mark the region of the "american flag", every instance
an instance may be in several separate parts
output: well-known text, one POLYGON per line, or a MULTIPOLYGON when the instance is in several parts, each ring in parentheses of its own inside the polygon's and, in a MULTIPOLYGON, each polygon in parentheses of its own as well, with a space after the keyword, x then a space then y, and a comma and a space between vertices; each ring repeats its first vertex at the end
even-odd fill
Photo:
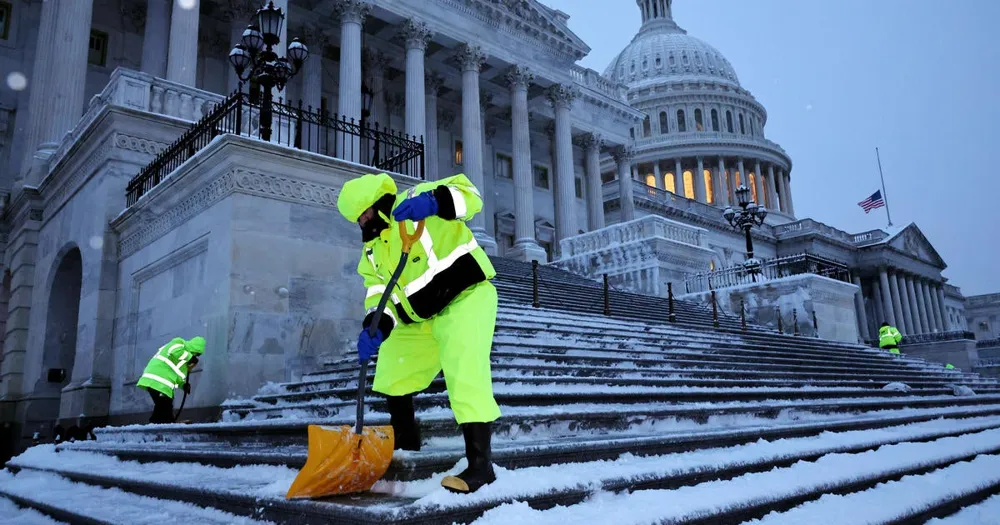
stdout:
POLYGON ((873 209, 885 206, 885 202, 881 195, 881 191, 879 190, 873 194, 866 199, 858 203, 864 210, 866 214, 869 213, 873 209))

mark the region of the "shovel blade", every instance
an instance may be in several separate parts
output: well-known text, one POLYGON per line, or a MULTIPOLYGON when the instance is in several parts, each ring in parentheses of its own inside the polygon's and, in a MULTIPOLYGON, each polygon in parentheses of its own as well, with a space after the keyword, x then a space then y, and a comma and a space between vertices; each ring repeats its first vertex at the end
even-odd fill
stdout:
POLYGON ((308 454, 306 463, 297 476, 286 495, 286 499, 313 498, 356 493, 367 491, 384 475, 390 464, 394 445, 394 434, 391 426, 363 427, 361 435, 356 434, 352 426, 328 427, 311 424, 308 428, 308 454))

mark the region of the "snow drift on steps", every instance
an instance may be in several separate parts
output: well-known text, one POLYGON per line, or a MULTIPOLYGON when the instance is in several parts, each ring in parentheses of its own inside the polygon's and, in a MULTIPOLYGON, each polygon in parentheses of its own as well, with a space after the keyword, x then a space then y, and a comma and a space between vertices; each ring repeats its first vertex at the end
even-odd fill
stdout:
POLYGON ((25 509, 18 507, 15 503, 8 499, 0 497, 0 525, 67 525, 62 522, 56 521, 32 509, 25 509))
MULTIPOLYGON (((955 458, 996 448, 1000 443, 1000 428, 956 437, 948 437, 925 443, 904 443, 879 447, 875 450, 854 454, 828 454, 814 462, 800 461, 789 467, 758 473, 746 474, 730 480, 703 483, 674 490, 643 490, 620 494, 599 492, 585 502, 570 506, 559 506, 543 511, 532 510, 526 503, 504 504, 489 511, 475 523, 479 525, 565 523, 615 523, 623 525, 656 522, 663 520, 692 518, 752 504, 775 500, 832 485, 926 464, 934 460, 955 458)), ((588 472, 576 472, 575 484, 579 485, 581 479, 594 479, 609 471, 608 466, 588 472)), ((719 454, 710 464, 719 465, 732 462, 735 454, 719 454)), ((688 457, 718 450, 682 455, 688 457)), ((846 442, 842 439, 835 439, 839 446, 846 442)), ((471 496, 476 498, 485 488, 471 496)), ((520 482, 530 483, 530 477, 520 482)), ((641 458, 644 463, 650 458, 641 458)), ((439 499, 447 498, 434 494, 439 499)))
POLYGON ((996 525, 1000 524, 1000 495, 996 495, 984 501, 979 504, 967 507, 947 518, 929 520, 926 525, 996 525))

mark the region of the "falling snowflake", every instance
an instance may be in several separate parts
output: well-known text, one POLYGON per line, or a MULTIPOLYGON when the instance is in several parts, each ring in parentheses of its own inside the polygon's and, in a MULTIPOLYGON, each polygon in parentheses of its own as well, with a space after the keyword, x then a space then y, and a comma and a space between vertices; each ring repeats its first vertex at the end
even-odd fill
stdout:
POLYGON ((6 80, 8 87, 15 91, 20 91, 24 90, 27 86, 27 78, 23 73, 14 71, 8 74, 6 80))
POLYGON ((189 10, 194 8, 198 0, 178 0, 178 4, 182 9, 189 10))
POLYGON ((813 105, 811 104, 807 104, 805 107, 805 108, 807 111, 811 111, 813 109, 813 105))
POLYGON ((89 241, 90 247, 96 250, 103 248, 104 241, 102 237, 98 236, 92 236, 89 241))

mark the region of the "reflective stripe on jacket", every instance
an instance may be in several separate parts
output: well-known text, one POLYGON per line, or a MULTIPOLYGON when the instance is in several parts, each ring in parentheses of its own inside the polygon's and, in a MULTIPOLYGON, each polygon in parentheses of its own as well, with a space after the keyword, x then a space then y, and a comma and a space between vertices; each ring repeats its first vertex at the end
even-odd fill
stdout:
POLYGON ((181 387, 187 380, 187 363, 194 357, 193 353, 187 350, 184 339, 178 337, 161 347, 151 359, 145 368, 137 386, 154 389, 172 398, 174 394, 174 389, 181 387))
MULTIPOLYGON (((463 173, 439 181, 423 183, 397 196, 393 208, 409 197, 426 192, 432 192, 438 203, 438 215, 425 218, 425 231, 411 249, 408 260, 379 322, 379 327, 386 338, 397 323, 411 323, 428 319, 442 310, 460 293, 472 285, 494 277, 496 273, 484 250, 480 247, 465 222, 482 210, 483 203, 480 193, 463 173)), ((398 222, 392 221, 379 237, 366 243, 358 267, 358 272, 363 278, 366 289, 364 327, 368 325, 389 280, 400 260, 402 249, 398 222)), ((412 221, 405 221, 408 232, 412 233, 416 226, 412 221)))
POLYGON ((893 347, 897 346, 900 341, 901 341, 902 337, 901 333, 893 326, 882 326, 879 331, 879 344, 880 348, 893 347))

